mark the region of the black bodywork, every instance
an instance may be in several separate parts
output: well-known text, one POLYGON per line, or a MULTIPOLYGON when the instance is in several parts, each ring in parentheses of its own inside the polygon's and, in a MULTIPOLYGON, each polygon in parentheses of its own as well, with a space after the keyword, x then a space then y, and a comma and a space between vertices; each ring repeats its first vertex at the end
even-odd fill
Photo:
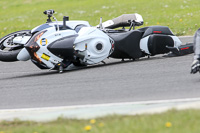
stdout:
POLYGON ((128 31, 118 30, 120 31, 108 31, 108 33, 107 34, 115 41, 114 50, 110 57, 115 58, 123 58, 121 59, 128 58, 132 58, 134 59, 139 58, 145 56, 145 54, 140 48, 140 43, 141 39, 145 38, 145 37, 149 36, 149 39, 147 43, 149 51, 151 54, 151 56, 158 54, 162 54, 170 52, 170 49, 167 48, 168 45, 168 47, 172 47, 174 46, 174 42, 172 38, 168 35, 174 36, 170 29, 168 27, 162 26, 149 26, 151 27, 147 27, 136 30, 128 31))
POLYGON ((118 33, 108 33, 109 36, 113 39, 115 43, 114 44, 114 50, 110 57, 115 58, 138 58, 142 56, 142 52, 141 52, 139 44, 140 44, 140 40, 142 36, 143 35, 141 31, 135 30, 126 32, 118 33))
POLYGON ((154 34, 149 36, 148 45, 147 43, 149 51, 151 54, 151 56, 155 56, 153 55, 168 53, 170 51, 166 46, 174 47, 174 43, 173 39, 169 36, 160 34, 154 34))
POLYGON ((56 55, 65 58, 63 59, 73 60, 74 58, 74 50, 73 46, 75 39, 78 35, 72 35, 74 36, 70 36, 63 38, 59 39, 52 43, 47 46, 47 49, 51 52, 56 55))
MULTIPOLYGON (((163 54, 167 53, 171 51, 175 54, 177 55, 181 55, 188 54, 193 52, 191 49, 192 46, 186 45, 181 46, 180 50, 184 50, 184 53, 178 53, 176 49, 175 47, 174 49, 174 40, 169 36, 174 36, 170 29, 168 27, 164 26, 149 26, 151 27, 140 28, 142 29, 128 31, 122 30, 111 30, 106 32, 107 35, 114 40, 114 50, 112 53, 109 57, 121 59, 125 59, 126 58, 131 59, 135 59, 146 56, 147 55, 145 52, 141 51, 140 46, 140 40, 148 36, 149 36, 149 38, 147 44, 151 56, 153 56, 159 54, 163 54)), ((74 60, 75 50, 74 52, 73 45, 75 40, 77 36, 78 35, 74 35, 72 36, 67 37, 57 40, 47 46, 48 50, 54 54, 65 59, 70 60, 74 60)), ((78 28, 80 31, 81 26, 80 28, 78 28)))

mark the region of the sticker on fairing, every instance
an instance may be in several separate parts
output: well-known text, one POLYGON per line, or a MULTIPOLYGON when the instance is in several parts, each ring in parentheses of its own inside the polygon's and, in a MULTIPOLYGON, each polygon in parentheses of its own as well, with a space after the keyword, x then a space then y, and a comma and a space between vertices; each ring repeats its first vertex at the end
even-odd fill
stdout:
POLYGON ((48 42, 46 38, 42 38, 40 41, 40 43, 42 46, 46 46, 48 42))
POLYGON ((42 59, 43 57, 43 59, 48 61, 50 58, 51 57, 43 53, 41 57, 42 59))

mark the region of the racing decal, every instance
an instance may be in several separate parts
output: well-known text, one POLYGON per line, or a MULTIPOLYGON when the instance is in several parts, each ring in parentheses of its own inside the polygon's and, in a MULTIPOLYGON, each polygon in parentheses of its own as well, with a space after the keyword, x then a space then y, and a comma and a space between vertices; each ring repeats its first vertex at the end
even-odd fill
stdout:
POLYGON ((85 50, 87 50, 87 43, 85 43, 85 50))
POLYGON ((42 38, 40 41, 40 43, 42 46, 46 46, 48 42, 46 38, 42 38))
POLYGON ((43 53, 41 57, 42 58, 47 61, 50 59, 50 56, 46 55, 48 54, 43 53))

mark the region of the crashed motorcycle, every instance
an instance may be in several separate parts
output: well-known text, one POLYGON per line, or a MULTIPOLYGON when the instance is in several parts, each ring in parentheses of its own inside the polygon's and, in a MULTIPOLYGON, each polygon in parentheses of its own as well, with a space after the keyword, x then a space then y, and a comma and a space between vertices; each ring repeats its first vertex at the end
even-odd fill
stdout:
POLYGON ((104 22, 100 18, 100 24, 95 27, 91 26, 87 21, 69 21, 69 16, 64 16, 62 21, 57 21, 54 15, 55 11, 53 10, 47 10, 43 13, 48 16, 47 22, 30 30, 23 30, 12 33, 0 39, 0 61, 10 62, 15 61, 25 61, 30 60, 37 66, 42 69, 58 70, 59 72, 63 72, 63 70, 68 70, 70 66, 85 66, 95 64, 101 62, 106 58, 129 59, 138 59, 142 57, 169 53, 178 56, 188 54, 193 52, 193 45, 191 44, 182 45, 182 43, 177 36, 175 36, 169 28, 165 26, 151 26, 138 29, 134 27, 143 25, 143 20, 142 16, 136 13, 134 14, 125 14, 111 20, 104 22), (52 17, 56 21, 52 22, 52 17), (129 27, 128 29, 124 27, 129 27))

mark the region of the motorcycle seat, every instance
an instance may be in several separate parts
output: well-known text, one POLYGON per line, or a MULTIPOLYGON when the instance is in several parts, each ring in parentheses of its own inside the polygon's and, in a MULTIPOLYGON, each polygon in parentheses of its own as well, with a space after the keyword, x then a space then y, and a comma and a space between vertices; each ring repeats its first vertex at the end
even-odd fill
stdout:
POLYGON ((141 31, 137 30, 133 30, 131 31, 124 32, 118 33, 107 33, 114 41, 114 50, 110 57, 117 58, 138 58, 142 56, 142 53, 140 49, 140 40, 142 37, 143 33, 141 31))

